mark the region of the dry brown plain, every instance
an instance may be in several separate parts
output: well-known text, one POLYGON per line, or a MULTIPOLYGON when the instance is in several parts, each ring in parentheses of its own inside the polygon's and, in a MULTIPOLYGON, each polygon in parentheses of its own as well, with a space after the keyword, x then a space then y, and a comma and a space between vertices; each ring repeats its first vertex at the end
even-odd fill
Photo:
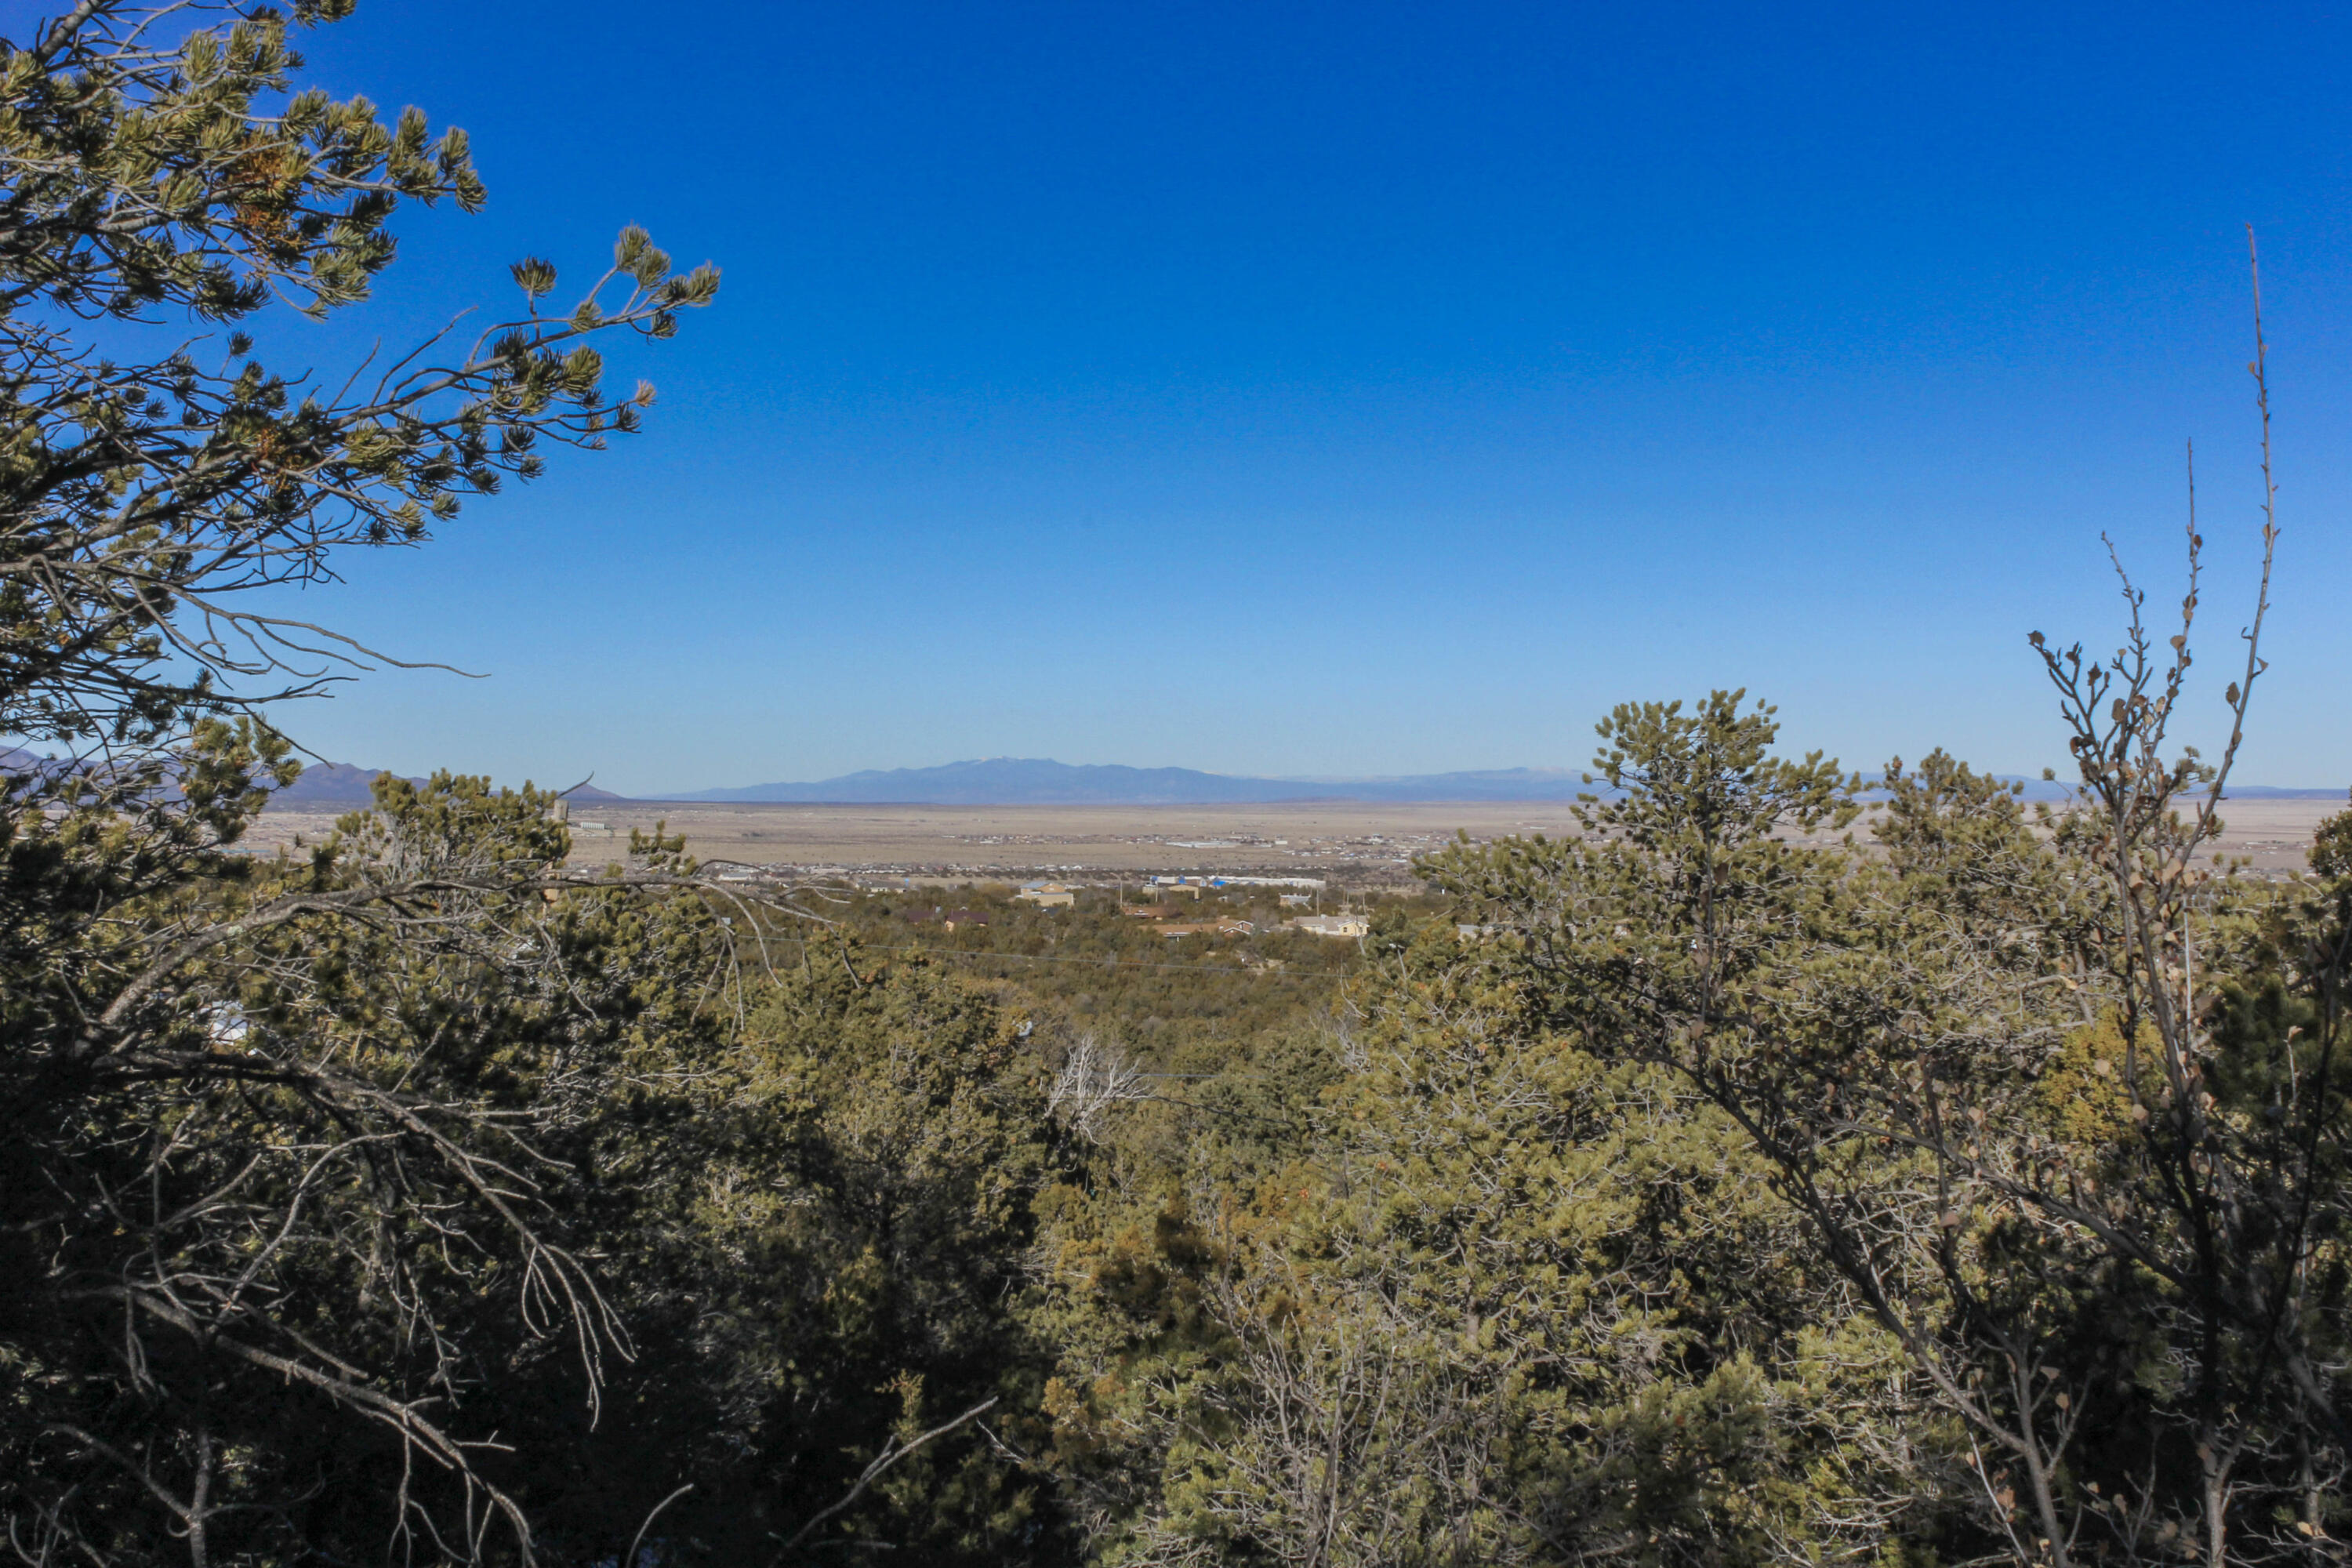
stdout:
MULTIPOLYGON (((1159 872, 1245 872, 1319 876, 1359 885, 1405 881, 1412 855, 1440 847, 1461 830, 1480 841, 1513 835, 1574 833, 1577 825, 1567 804, 1437 804, 1289 803, 1251 805, 1147 806, 1037 805, 935 806, 598 802, 574 810, 574 861, 601 865, 625 849, 631 830, 666 822, 697 857, 795 870, 960 878, 1067 874, 1075 879, 1159 872)), ((2343 802, 2314 800, 2242 800, 2227 804, 2222 850, 2273 873, 2300 868, 2315 825, 2343 802)), ((313 809, 268 812, 248 837, 257 850, 324 835, 337 813, 313 809)))

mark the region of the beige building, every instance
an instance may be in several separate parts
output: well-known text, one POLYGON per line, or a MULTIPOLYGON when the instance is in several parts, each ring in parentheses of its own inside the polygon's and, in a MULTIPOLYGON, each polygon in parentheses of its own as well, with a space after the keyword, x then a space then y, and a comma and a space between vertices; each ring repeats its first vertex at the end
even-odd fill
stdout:
POLYGON ((1287 922, 1288 928, 1329 937, 1361 938, 1369 933, 1369 918, 1360 914, 1343 914, 1339 915, 1313 915, 1295 918, 1287 922))

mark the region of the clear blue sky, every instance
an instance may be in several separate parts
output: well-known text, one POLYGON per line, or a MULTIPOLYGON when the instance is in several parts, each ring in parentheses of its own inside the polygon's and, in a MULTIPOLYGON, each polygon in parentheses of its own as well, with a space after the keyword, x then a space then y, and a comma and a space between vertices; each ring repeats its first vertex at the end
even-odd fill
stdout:
POLYGON ((2063 760, 2026 632, 2113 644, 2118 616, 2098 536, 2108 530, 2161 601, 2177 596, 2183 438, 2195 437, 2211 574, 2199 712, 2213 712, 2248 594, 2256 502, 2242 223, 2263 242, 2285 530, 2272 677, 2242 778, 2286 785, 2351 783, 2352 563, 2352 25, 2342 9, 2296 6, 724 4, 652 9, 586 0, 369 0, 306 46, 321 81, 469 129, 493 199, 483 216, 415 212, 379 300, 300 353, 273 332, 270 357, 337 363, 354 333, 401 337, 465 302, 506 300, 505 263, 534 251, 583 276, 630 220, 727 283, 675 342, 616 362, 662 387, 648 434, 472 510, 425 551, 368 557, 302 607, 396 650, 491 672, 489 680, 384 674, 287 721, 338 761, 646 790, 737 784, 1003 753, 1273 773, 1364 773, 1582 763, 1609 703, 1741 683, 1780 702, 1791 739, 1866 765, 1940 744, 2002 771, 2063 760))

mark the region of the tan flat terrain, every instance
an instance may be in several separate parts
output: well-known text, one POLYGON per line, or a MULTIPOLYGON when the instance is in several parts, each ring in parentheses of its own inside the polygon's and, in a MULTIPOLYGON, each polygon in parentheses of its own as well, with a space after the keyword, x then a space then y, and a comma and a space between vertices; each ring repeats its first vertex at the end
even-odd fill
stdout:
MULTIPOLYGON (((603 861, 625 849, 631 831, 666 823, 699 858, 793 868, 937 875, 1217 871, 1342 877, 1349 880, 1387 880, 1404 876, 1411 856, 1443 845, 1460 828, 1481 839, 1513 834, 1574 832, 1575 822, 1566 805, 1369 805, 1353 803, 1179 806, 930 806, 598 802, 573 810, 575 860, 603 861)), ((320 836, 331 827, 335 811, 272 811, 248 837, 257 848, 320 836)))
MULTIPOLYGON (((666 822, 698 858, 787 868, 929 877, 1071 875, 1104 877, 1150 872, 1238 872, 1327 877, 1351 883, 1406 881, 1412 856, 1441 847, 1461 830, 1480 841, 1514 835, 1573 835, 1576 822, 1565 803, 1435 804, 1288 803, 1250 805, 1144 806, 1038 805, 969 806, 834 805, 608 802, 585 804, 573 811, 575 861, 601 864, 624 851, 631 830, 666 822)), ((2316 824, 2344 804, 2328 800, 2238 800, 2225 805, 2224 852, 2251 857, 2256 869, 2276 873, 2301 868, 2316 824)), ((272 811, 257 826, 248 841, 262 850, 326 833, 337 811, 272 811)))
POLYGON ((2305 800, 2226 800, 2221 810, 2225 830, 2218 847, 2231 857, 2248 856, 2257 870, 2273 871, 2302 870, 2318 823, 2346 809, 2344 797, 2305 800))

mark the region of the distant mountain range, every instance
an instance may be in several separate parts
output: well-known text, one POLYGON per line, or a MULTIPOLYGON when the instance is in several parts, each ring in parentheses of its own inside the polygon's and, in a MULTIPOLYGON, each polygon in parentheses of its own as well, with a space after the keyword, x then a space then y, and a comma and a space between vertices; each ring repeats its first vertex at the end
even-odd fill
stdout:
POLYGON ((1120 765, 1073 765, 1045 759, 992 758, 922 768, 865 771, 812 783, 782 783, 666 795, 667 800, 722 802, 977 805, 1043 804, 1159 805, 1249 804, 1325 799, 1376 802, 1461 801, 1567 801, 1587 789, 1580 771, 1515 769, 1367 779, 1268 778, 1220 774, 1183 768, 1140 768, 1120 765))
MULTIPOLYGON (((1387 803, 1439 802, 1566 802, 1595 790, 1578 770, 1524 768, 1369 778, 1273 778, 1220 774, 1190 769, 1067 764, 1045 759, 993 758, 921 768, 864 771, 811 783, 781 783, 667 795, 661 799, 702 802, 969 805, 1171 805, 1253 804, 1323 800, 1387 803)), ((2230 792, 2236 798, 2333 798, 2344 792, 2239 786, 2230 792)), ((2063 798, 2063 787, 2027 781, 2029 797, 2063 798)))

